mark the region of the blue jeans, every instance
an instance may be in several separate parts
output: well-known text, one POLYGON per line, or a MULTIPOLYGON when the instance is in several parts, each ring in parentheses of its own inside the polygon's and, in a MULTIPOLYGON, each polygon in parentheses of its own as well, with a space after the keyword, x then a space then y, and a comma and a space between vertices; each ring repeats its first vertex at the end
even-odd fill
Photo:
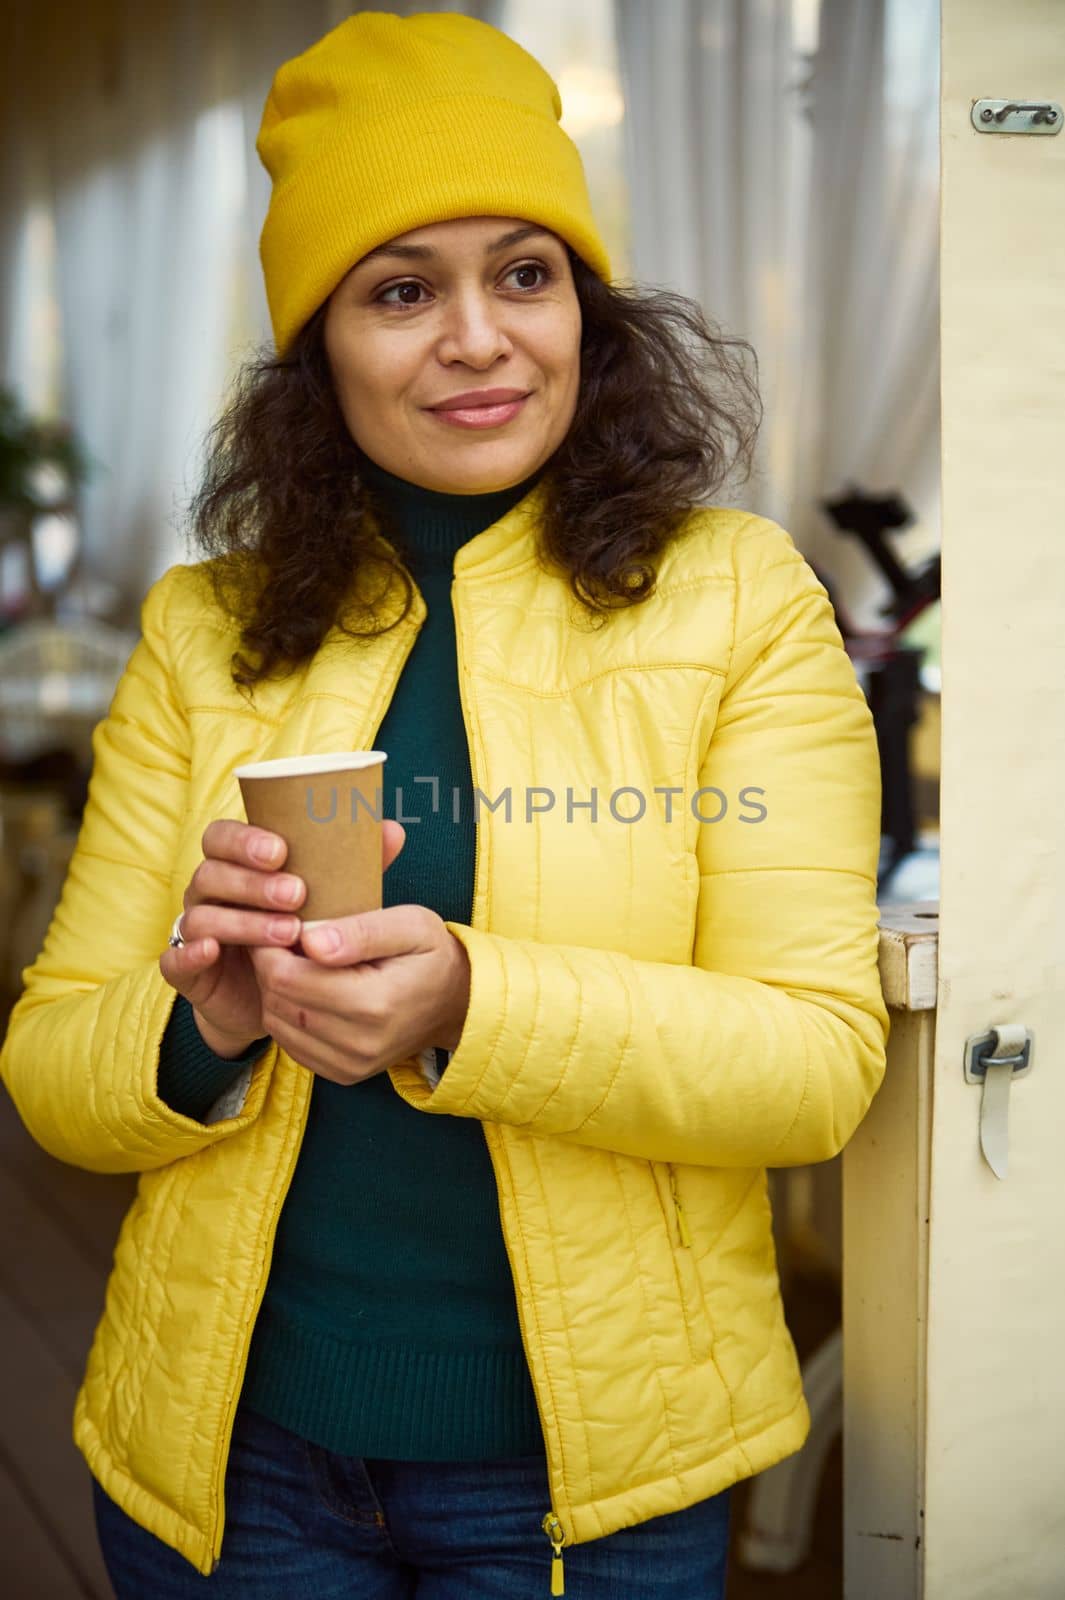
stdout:
MULTIPOLYGON (((552 1548, 540 1525, 551 1501, 543 1457, 484 1462, 395 1462, 342 1456, 323 1449, 242 1407, 237 1414, 226 1478, 227 1518, 220 1563, 209 1579, 127 1516, 93 1483, 98 1536, 117 1600, 185 1600, 210 1594, 210 1600, 461 1600, 549 1600, 552 1548)), ((566 1600, 723 1600, 730 1500, 727 1492, 687 1508, 562 1551, 566 1600)))

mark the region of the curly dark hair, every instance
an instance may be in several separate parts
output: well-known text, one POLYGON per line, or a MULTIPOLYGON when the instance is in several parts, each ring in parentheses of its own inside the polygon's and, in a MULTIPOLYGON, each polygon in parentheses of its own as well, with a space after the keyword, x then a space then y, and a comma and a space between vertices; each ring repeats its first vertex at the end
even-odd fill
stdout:
MULTIPOLYGON (((746 480, 762 415, 754 350, 745 340, 723 334, 691 299, 667 290, 605 284, 571 251, 570 260, 582 318, 581 377, 576 414, 566 438, 546 466, 542 552, 568 573, 572 590, 592 617, 645 600, 655 591, 656 563, 694 504, 711 499, 738 468, 746 480)), ((216 600, 240 628, 240 644, 230 661, 233 681, 246 688, 306 663, 334 624, 358 638, 385 632, 408 614, 413 598, 412 581, 394 547, 374 529, 380 509, 359 471, 363 458, 348 430, 335 394, 324 342, 324 304, 306 323, 284 359, 261 351, 242 367, 224 411, 209 432, 205 475, 190 505, 191 536, 206 556, 216 600), (393 595, 396 579, 402 587, 403 607, 380 616, 380 601, 393 595), (376 593, 365 579, 377 571, 376 593)))

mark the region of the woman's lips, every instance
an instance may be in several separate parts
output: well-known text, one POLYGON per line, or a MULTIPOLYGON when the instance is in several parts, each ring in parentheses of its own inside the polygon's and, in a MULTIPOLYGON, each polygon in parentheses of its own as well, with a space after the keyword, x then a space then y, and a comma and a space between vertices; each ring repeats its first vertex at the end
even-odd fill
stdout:
POLYGON ((529 396, 525 394, 519 394, 503 399, 492 397, 476 402, 463 396, 458 404, 452 401, 430 409, 430 414, 447 424, 458 427, 478 429, 490 429, 506 424, 518 416, 529 396))

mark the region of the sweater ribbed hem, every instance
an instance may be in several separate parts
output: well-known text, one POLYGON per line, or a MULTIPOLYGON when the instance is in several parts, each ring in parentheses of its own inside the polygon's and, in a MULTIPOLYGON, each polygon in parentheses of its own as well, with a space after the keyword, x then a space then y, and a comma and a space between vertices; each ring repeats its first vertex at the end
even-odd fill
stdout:
POLYGON ((157 1075, 157 1093, 172 1110, 201 1122, 218 1098, 237 1078, 246 1065, 256 1059, 271 1041, 268 1036, 255 1040, 239 1057, 227 1058, 218 1055, 207 1045, 199 1031, 192 1006, 183 995, 177 995, 161 1042, 157 1075))
POLYGON ((339 1454, 393 1460, 496 1460, 544 1454, 543 1434, 523 1348, 420 1349, 416 1347, 349 1343, 317 1329, 293 1323, 264 1306, 255 1330, 241 1398, 252 1409, 294 1433, 339 1454))

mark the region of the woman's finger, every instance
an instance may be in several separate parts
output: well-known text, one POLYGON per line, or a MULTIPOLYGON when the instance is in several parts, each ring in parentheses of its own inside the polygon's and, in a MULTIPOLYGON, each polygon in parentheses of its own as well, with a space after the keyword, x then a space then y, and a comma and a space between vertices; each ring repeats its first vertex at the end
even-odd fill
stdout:
POLYGON ((383 867, 386 871, 399 854, 404 846, 405 842, 405 830, 402 825, 393 819, 385 819, 382 824, 382 837, 383 867))
POLYGON ((313 928, 304 928, 302 942, 305 953, 325 966, 342 967, 377 961, 385 958, 428 951, 441 941, 443 925, 438 916, 418 904, 389 907, 330 919, 313 928))
POLYGON ((169 947, 163 951, 159 959, 160 971, 168 984, 193 1003, 206 997, 215 986, 213 974, 207 983, 201 981, 210 974, 220 954, 220 948, 215 938, 192 940, 179 947, 169 947))
POLYGON ((204 902, 193 905, 182 914, 180 930, 186 944, 210 937, 220 944, 248 946, 261 945, 291 945, 299 938, 302 925, 298 916, 273 914, 204 902))
POLYGON ((263 870, 272 870, 282 865, 287 853, 287 844, 281 836, 235 819, 214 819, 205 829, 201 842, 204 856, 227 860, 263 870))
POLYGON ((291 911, 296 909, 306 898, 306 886, 303 879, 294 874, 258 870, 216 858, 205 858, 196 868, 185 892, 184 903, 187 910, 199 903, 214 901, 237 906, 264 907, 273 906, 291 911))

